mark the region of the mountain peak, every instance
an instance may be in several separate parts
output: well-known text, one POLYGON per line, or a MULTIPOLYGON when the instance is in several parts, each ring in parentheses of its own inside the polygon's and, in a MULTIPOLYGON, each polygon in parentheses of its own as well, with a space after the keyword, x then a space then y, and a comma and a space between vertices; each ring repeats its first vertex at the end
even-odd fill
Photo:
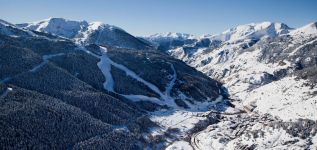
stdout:
POLYGON ((288 33, 291 28, 289 27, 285 24, 284 23, 272 22, 264 21, 266 22, 254 23, 253 23, 242 25, 237 26, 233 28, 231 28, 221 33, 222 34, 211 35, 210 38, 214 40, 227 41, 235 41, 240 39, 251 38, 256 38, 258 39, 264 37, 274 37, 281 34, 285 34, 288 33))
POLYGON ((37 31, 41 32, 45 32, 53 34, 67 38, 73 38, 81 32, 86 30, 87 28, 91 31, 108 28, 107 29, 111 30, 115 29, 124 31, 124 30, 118 27, 111 25, 105 24, 101 22, 94 22, 88 23, 88 22, 84 20, 80 21, 71 20, 63 18, 57 18, 51 17, 46 19, 30 23, 28 23, 18 24, 19 27, 37 31))
POLYGON ((18 24, 18 26, 24 28, 28 28, 28 29, 42 32, 46 32, 50 33, 64 37, 69 38, 73 38, 81 29, 86 27, 88 26, 88 22, 86 21, 75 21, 62 18, 56 18, 50 17, 50 18, 35 22, 31 23, 18 24))
POLYGON ((88 22, 84 20, 79 21, 73 20, 71 20, 63 18, 50 17, 50 18, 43 20, 49 22, 51 24, 59 24, 66 23, 70 24, 72 23, 75 24, 73 23, 82 24, 88 25, 88 22))
POLYGON ((292 35, 317 35, 317 22, 314 22, 310 23, 304 26, 292 31, 291 34, 292 35))

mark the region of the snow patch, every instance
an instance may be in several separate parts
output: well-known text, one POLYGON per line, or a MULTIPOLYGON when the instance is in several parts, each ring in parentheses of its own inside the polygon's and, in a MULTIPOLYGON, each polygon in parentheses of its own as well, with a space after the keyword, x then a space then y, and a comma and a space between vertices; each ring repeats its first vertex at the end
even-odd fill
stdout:
POLYGON ((175 142, 168 146, 165 150, 193 150, 193 149, 190 144, 191 143, 189 143, 185 141, 179 141, 175 142))

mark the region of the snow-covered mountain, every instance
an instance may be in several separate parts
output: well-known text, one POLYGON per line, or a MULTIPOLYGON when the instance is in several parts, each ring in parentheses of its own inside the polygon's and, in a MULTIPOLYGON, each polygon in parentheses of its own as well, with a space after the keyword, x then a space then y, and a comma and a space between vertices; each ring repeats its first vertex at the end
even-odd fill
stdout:
POLYGON ((220 82, 212 79, 181 61, 153 49, 144 50, 137 47, 124 48, 127 43, 135 43, 135 37, 129 35, 121 29, 100 23, 89 23, 87 29, 83 29, 88 23, 52 18, 33 25, 16 25, 0 20, 0 27, 0 132, 0 149, 18 149, 22 148, 47 149, 106 149, 110 147, 116 149, 124 149, 163 148, 176 139, 184 137, 195 130, 196 125, 210 120, 205 113, 209 111, 222 111, 228 107, 227 92, 220 82), (85 37, 85 43, 76 41, 82 33, 92 38, 95 36, 91 32, 106 32, 100 35, 100 41, 88 41, 85 37), (103 41, 110 42, 109 36, 115 36, 118 41, 125 41, 125 43, 108 43, 109 45, 99 42, 103 41))
MULTIPOLYGON (((234 147, 247 148, 279 148, 283 149, 289 146, 295 149, 304 147, 312 140, 315 133, 311 134, 311 139, 306 136, 304 141, 296 143, 302 146, 297 147, 295 143, 291 144, 284 144, 286 139, 295 136, 289 140, 293 140, 298 136, 290 135, 289 130, 284 133, 267 133, 267 130, 276 130, 276 132, 285 132, 279 127, 274 127, 270 129, 263 128, 263 124, 272 124, 273 127, 276 122, 290 122, 287 124, 299 124, 303 123, 303 119, 308 119, 316 123, 317 117, 317 58, 316 54, 317 50, 317 28, 316 23, 312 23, 297 29, 291 28, 282 23, 263 22, 237 26, 227 30, 219 34, 213 35, 204 35, 195 39, 191 39, 191 42, 185 43, 187 39, 183 39, 179 44, 170 44, 168 47, 164 46, 168 41, 153 40, 151 36, 144 38, 157 43, 159 48, 162 43, 161 49, 172 56, 181 60, 212 78, 216 79, 222 82, 229 91, 230 97, 236 108, 247 111, 249 115, 256 115, 255 119, 246 124, 251 128, 239 134, 242 136, 250 136, 247 134, 263 132, 263 136, 244 139, 232 134, 230 138, 219 142, 218 139, 225 138, 225 136, 213 136, 220 134, 220 135, 227 134, 226 129, 218 129, 222 126, 242 126, 247 125, 240 121, 252 119, 248 116, 240 115, 233 115, 236 119, 231 118, 235 123, 230 123, 230 118, 228 118, 229 124, 225 125, 221 122, 211 129, 207 129, 198 133, 192 139, 191 144, 197 140, 201 142, 193 146, 197 149, 208 149, 211 145, 215 148, 225 148, 234 149, 234 147), (265 115, 269 115, 273 117, 272 122, 268 123, 267 119, 263 119, 263 123, 257 125, 258 119, 265 115), (287 136, 283 139, 275 139, 275 145, 268 144, 270 138, 287 136), (209 131, 216 129, 217 132, 209 131), (202 41, 208 44, 201 44, 202 41), (215 138, 207 139, 210 136, 215 138), (253 130, 258 127, 257 131, 253 130)), ((238 128, 234 130, 243 130, 243 128, 238 128)), ((165 39, 161 37, 157 39, 165 39)), ((173 39, 169 42, 172 43, 173 39)))
POLYGON ((101 45, 105 45, 117 47, 136 49, 150 49, 151 46, 135 37, 131 35, 122 29, 118 27, 100 22, 93 22, 89 23, 86 21, 75 21, 62 18, 50 18, 40 21, 31 23, 27 23, 17 24, 17 26, 25 29, 48 33, 70 39, 76 42, 84 45, 93 43, 101 45))
POLYGON ((312 23, 297 29, 291 28, 282 23, 263 22, 237 26, 219 34, 196 37, 189 34, 175 33, 156 34, 148 37, 134 37, 118 27, 98 22, 74 21, 61 18, 51 18, 42 21, 15 25, 0 19, 0 110, 0 136, 0 148, 7 149, 31 148, 38 149, 107 149, 111 146, 115 149, 197 149, 207 150, 212 149, 316 149, 317 143, 317 32, 316 23, 312 23))
POLYGON ((284 34, 288 33, 291 28, 290 28, 285 24, 281 23, 263 22, 261 23, 254 23, 243 25, 238 26, 234 28, 229 29, 220 34, 216 35, 206 35, 202 37, 207 38, 208 38, 212 40, 216 40, 224 42, 226 41, 231 42, 236 42, 240 40, 251 39, 259 39, 263 37, 273 37, 284 34))

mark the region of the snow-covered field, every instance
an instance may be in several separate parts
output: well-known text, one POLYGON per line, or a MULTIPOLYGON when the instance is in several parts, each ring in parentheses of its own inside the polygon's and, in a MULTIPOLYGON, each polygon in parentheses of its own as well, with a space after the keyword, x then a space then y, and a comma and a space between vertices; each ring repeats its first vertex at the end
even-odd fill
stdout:
POLYGON ((164 111, 158 111, 151 114, 151 120, 159 124, 160 128, 152 130, 152 134, 153 136, 157 135, 161 135, 169 129, 178 129, 179 131, 178 135, 174 135, 179 138, 183 138, 187 135, 190 130, 194 128, 197 123, 201 120, 205 120, 206 118, 206 112, 192 112, 184 110, 168 110, 164 111))
POLYGON ((257 104, 255 109, 261 113, 268 113, 274 116, 278 116, 281 119, 285 121, 294 120, 301 118, 302 119, 306 119, 317 120, 317 97, 313 93, 317 91, 317 87, 311 87, 303 85, 308 82, 302 79, 297 79, 297 80, 293 77, 287 77, 282 79, 268 84, 260 87, 252 91, 245 96, 244 105, 249 105, 250 103, 257 104))

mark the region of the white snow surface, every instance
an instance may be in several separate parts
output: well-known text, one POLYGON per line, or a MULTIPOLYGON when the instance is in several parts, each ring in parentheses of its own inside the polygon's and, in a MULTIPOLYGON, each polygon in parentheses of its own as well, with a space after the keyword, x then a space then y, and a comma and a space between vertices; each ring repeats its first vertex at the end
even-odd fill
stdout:
POLYGON ((113 78, 111 74, 111 64, 110 60, 106 54, 107 50, 105 47, 100 47, 102 51, 102 56, 98 57, 100 58, 100 62, 97 63, 97 64, 104 76, 105 76, 106 80, 103 84, 104 88, 109 91, 114 92, 114 82, 113 78))
POLYGON ((187 111, 185 110, 179 110, 175 110, 159 111, 151 113, 151 115, 150 119, 154 122, 158 123, 160 127, 152 130, 152 136, 161 135, 163 135, 168 129, 175 128, 179 129, 180 133, 180 135, 173 135, 178 137, 179 138, 184 138, 193 127, 201 120, 205 120, 207 118, 203 115, 207 112, 200 111, 202 112, 187 111))
POLYGON ((274 37, 281 34, 285 34, 289 32, 290 28, 286 25, 282 23, 264 22, 260 22, 262 23, 254 23, 243 25, 238 26, 234 28, 229 29, 220 34, 213 35, 209 36, 202 36, 205 38, 209 38, 213 40, 225 41, 232 42, 243 39, 250 38, 254 38, 259 39, 263 37, 274 37))
POLYGON ((311 150, 316 149, 317 149, 317 133, 312 139, 312 143, 313 143, 310 147, 310 149, 313 149, 311 150))
POLYGON ((175 142, 167 147, 165 150, 193 150, 193 149, 189 143, 185 141, 179 141, 175 142))
POLYGON ((89 24, 85 21, 74 21, 62 18, 49 18, 41 21, 30 23, 26 26, 24 28, 41 32, 45 32, 54 34, 60 36, 68 38, 72 38, 76 36, 80 30, 81 30, 87 27, 88 25, 89 24))
MULTIPOLYGON (((80 44, 84 43, 88 40, 90 36, 96 32, 98 32, 98 37, 96 41, 94 42, 97 44, 102 43, 103 40, 108 40, 106 39, 101 39, 101 36, 104 35, 113 35, 113 33, 112 33, 114 29, 120 30, 124 32, 125 32, 124 30, 118 27, 112 25, 101 23, 103 22, 90 22, 85 28, 78 32, 78 33, 74 38, 75 42, 80 43, 80 44)), ((118 40, 120 40, 119 38, 118 40)))
POLYGON ((267 113, 280 117, 281 120, 288 121, 292 120, 294 121, 297 119, 304 118, 313 120, 317 120, 317 97, 312 94, 313 92, 317 92, 317 87, 310 88, 310 87, 303 85, 307 82, 310 82, 302 79, 297 79, 297 80, 293 77, 286 77, 282 79, 268 84, 267 84, 256 89, 252 91, 245 95, 244 105, 257 104, 255 110, 261 113, 267 113))
POLYGON ((171 32, 163 33, 158 33, 153 35, 145 36, 144 38, 152 42, 159 42, 173 40, 181 40, 194 39, 198 40, 203 38, 207 38, 211 40, 211 41, 216 40, 224 42, 233 42, 245 39, 259 39, 263 37, 277 37, 275 36, 286 34, 293 30, 289 27, 287 25, 283 23, 273 22, 261 22, 259 23, 253 23, 242 25, 240 25, 234 28, 231 28, 219 34, 207 34, 197 37, 194 36, 189 34, 181 33, 175 33, 171 32))
POLYGON ((221 150, 219 149, 229 150, 234 149, 240 145, 246 145, 250 146, 256 144, 258 149, 300 149, 306 145, 307 143, 303 140, 299 138, 295 138, 288 134, 285 130, 281 129, 274 129, 261 123, 257 123, 251 126, 247 126, 244 130, 249 130, 249 132, 246 132, 241 135, 240 136, 230 140, 226 140, 226 138, 230 138, 234 136, 234 135, 240 131, 235 131, 229 128, 236 125, 229 123, 232 121, 225 121, 217 124, 211 125, 206 129, 200 132, 199 132, 192 136, 191 142, 193 146, 196 150, 221 150), (263 134, 259 134, 256 136, 249 134, 253 131, 260 133, 259 130, 263 132, 263 134), (295 144, 290 145, 288 144, 283 144, 289 141, 293 141, 298 140, 295 144))
POLYGON ((303 36, 312 35, 316 36, 317 34, 317 22, 312 22, 314 23, 311 23, 300 28, 294 30, 290 32, 290 35, 295 36, 303 36))
MULTIPOLYGON (((117 29, 122 31, 125 32, 124 30, 118 27, 100 22, 93 22, 89 23, 86 21, 78 21, 70 20, 62 18, 49 18, 47 19, 35 22, 28 23, 22 24, 18 24, 24 29, 34 30, 36 31, 50 33, 54 35, 70 39, 72 39, 76 42, 82 44, 86 42, 91 35, 95 32, 99 32, 99 36, 102 34, 112 34, 113 29, 117 29)), ((98 41, 95 42, 98 43, 98 41)))

